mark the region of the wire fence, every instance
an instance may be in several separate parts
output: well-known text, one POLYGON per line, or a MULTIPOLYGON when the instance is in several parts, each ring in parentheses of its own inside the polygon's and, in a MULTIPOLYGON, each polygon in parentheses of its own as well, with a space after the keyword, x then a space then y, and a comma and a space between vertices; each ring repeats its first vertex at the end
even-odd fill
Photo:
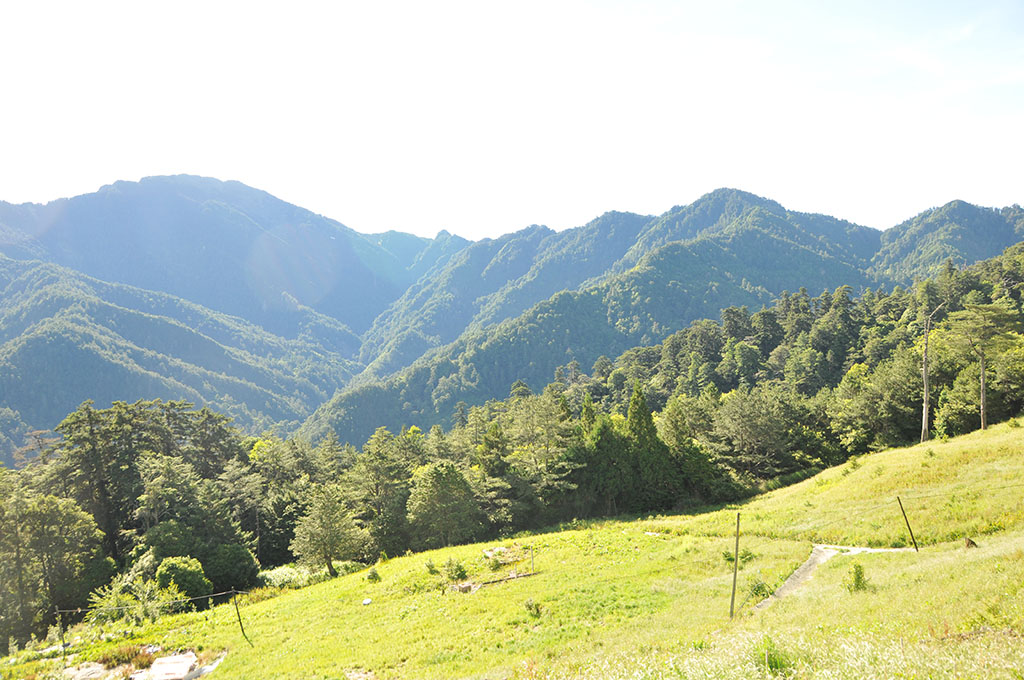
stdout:
MULTIPOLYGON (((232 589, 231 590, 194 597, 160 601, 154 604, 161 607, 213 599, 219 597, 249 594, 249 591, 241 591, 232 589)), ((72 613, 76 614, 89 613, 100 611, 128 611, 137 609, 139 605, 126 605, 124 606, 104 606, 71 608, 65 609, 55 608, 53 611, 58 614, 68 614, 72 613)))
MULTIPOLYGON (((963 489, 959 491, 927 494, 905 495, 901 494, 894 497, 902 513, 907 525, 907 529, 913 542, 915 551, 919 548, 903 507, 901 499, 908 501, 937 498, 947 498, 952 499, 963 494, 979 494, 983 492, 990 496, 998 496, 1010 491, 1024 488, 1024 483, 987 486, 975 485, 968 489, 963 489)), ((781 528, 803 533, 820 531, 825 528, 841 522, 849 522, 854 519, 884 509, 891 509, 893 505, 893 500, 887 502, 845 513, 842 517, 809 527, 802 527, 796 524, 791 524, 781 528)), ((738 540, 740 533, 737 520, 737 549, 733 559, 739 561, 739 545, 738 540)), ((736 609, 740 609, 755 595, 751 591, 736 609)))
POLYGON ((250 646, 254 646, 252 642, 245 631, 237 601, 237 595, 249 594, 249 591, 241 591, 232 588, 231 590, 199 596, 146 603, 140 602, 134 605, 85 607, 62 609, 58 607, 54 608, 55 617, 61 642, 61 651, 64 664, 67 665, 67 650, 69 646, 65 639, 63 617, 66 613, 78 615, 104 611, 122 611, 137 610, 141 607, 148 608, 153 607, 159 611, 167 607, 199 601, 209 601, 218 597, 230 596, 235 610, 238 623, 242 636, 250 646))
MULTIPOLYGON (((891 508, 895 499, 901 497, 904 501, 937 498, 954 498, 960 493, 954 492, 946 492, 942 493, 908 495, 900 494, 892 500, 866 508, 849 511, 841 517, 811 526, 802 527, 796 524, 791 524, 781 528, 784 529, 807 532, 812 531, 817 531, 842 522, 849 522, 855 518, 887 508, 891 508)), ((961 493, 979 493, 984 492, 990 495, 999 495, 999 492, 1016 489, 1024 488, 1024 483, 981 487, 975 486, 969 489, 964 489, 961 493)))

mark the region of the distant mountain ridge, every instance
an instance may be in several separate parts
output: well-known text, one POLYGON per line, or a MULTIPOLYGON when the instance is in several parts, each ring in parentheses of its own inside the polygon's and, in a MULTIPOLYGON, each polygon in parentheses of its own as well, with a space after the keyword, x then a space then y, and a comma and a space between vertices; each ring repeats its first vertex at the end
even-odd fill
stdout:
POLYGON ((992 256, 993 251, 999 252, 1024 239, 1024 210, 1018 205, 998 209, 978 207, 960 200, 956 200, 934 209, 926 211, 886 231, 881 233, 881 247, 872 259, 872 271, 879 276, 905 282, 933 271, 936 266, 948 259, 960 267, 992 256))
POLYGON ((395 231, 367 235, 240 183, 192 176, 171 176, 111 184, 94 193, 43 204, 0 205, 0 264, 0 450, 32 428, 54 426, 53 419, 85 399, 185 398, 235 415, 246 429, 282 422, 288 430, 316 411, 302 431, 316 437, 332 427, 344 439, 359 440, 372 425, 438 422, 453 403, 506 396, 508 375, 541 388, 554 368, 574 359, 586 366, 601 354, 614 355, 631 346, 656 342, 698 318, 716 317, 723 306, 768 304, 785 290, 888 287, 928 275, 949 258, 959 266, 995 255, 1024 237, 1024 211, 1018 206, 990 210, 955 200, 882 232, 829 216, 788 211, 775 201, 733 189, 720 189, 657 217, 610 211, 580 227, 558 232, 536 225, 500 237, 473 242, 442 231, 433 240, 395 231), (80 380, 76 366, 90 366, 92 381, 80 380))
POLYGON ((118 182, 93 193, 40 205, 14 206, 0 203, 0 251, 15 259, 40 259, 65 266, 102 280, 170 293, 224 313, 240 316, 283 335, 293 332, 284 319, 298 304, 332 317, 360 333, 431 264, 429 256, 442 259, 461 249, 467 241, 444 233, 434 240, 405 235, 399 248, 399 238, 380 237, 377 242, 342 225, 240 183, 188 176, 146 178, 138 182, 118 182))
MULTIPOLYGON (((610 212, 579 228, 558 232, 535 226, 502 237, 474 243, 416 284, 379 316, 364 337, 360 360, 369 363, 369 377, 381 377, 410 363, 428 349, 452 342, 467 328, 479 329, 515 316, 562 290, 576 290, 603 283, 636 267, 644 257, 670 244, 712 241, 720 244, 737 243, 757 234, 789 243, 816 259, 824 258, 830 271, 843 272, 842 277, 816 275, 804 264, 805 279, 778 277, 766 287, 766 302, 786 288, 834 286, 839 279, 858 288, 881 283, 868 272, 871 257, 881 243, 879 231, 825 216, 790 212, 775 202, 733 189, 718 189, 688 206, 676 207, 660 217, 610 212)), ((754 288, 763 282, 751 280, 754 288)))

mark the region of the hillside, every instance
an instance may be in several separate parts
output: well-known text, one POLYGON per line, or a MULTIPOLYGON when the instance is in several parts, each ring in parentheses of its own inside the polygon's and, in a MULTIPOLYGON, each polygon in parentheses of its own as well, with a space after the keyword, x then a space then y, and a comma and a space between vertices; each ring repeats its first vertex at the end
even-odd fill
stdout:
POLYGON ((474 332, 524 313, 534 305, 563 290, 585 290, 598 285, 621 288, 633 268, 658 269, 657 276, 671 287, 666 291, 656 291, 656 299, 669 300, 671 308, 661 320, 617 319, 614 309, 608 311, 614 325, 632 328, 634 342, 650 342, 703 316, 715 317, 722 306, 767 302, 784 291, 806 287, 814 292, 846 284, 858 289, 881 283, 866 271, 877 247, 880 232, 824 216, 789 212, 776 203, 748 193, 730 189, 718 189, 688 206, 678 207, 659 217, 610 212, 582 227, 556 233, 538 226, 472 245, 409 290, 379 317, 366 335, 360 359, 371 362, 368 377, 382 377, 412 362, 428 349, 450 343, 467 330, 474 332), (707 302, 704 285, 724 288, 714 295, 727 303, 716 308, 707 302), (710 271, 716 274, 702 282, 698 277, 710 271), (668 254, 660 253, 665 247, 675 249, 668 254), (694 257, 679 256, 680 249, 694 257))
MULTIPOLYGON (((24 428, 50 429, 86 398, 102 403, 143 398, 185 399, 200 405, 217 404, 246 429, 257 430, 302 419, 350 378, 356 364, 346 358, 357 348, 358 338, 338 322, 308 309, 296 308, 288 322, 298 331, 292 340, 276 336, 241 319, 218 313, 169 295, 96 280, 55 265, 13 260, 0 256, 0 406, 16 413, 24 428)), ((12 446, 0 447, 1 460, 10 465, 12 446)))
POLYGON ((948 259, 960 267, 990 256, 993 251, 998 252, 1024 239, 1024 211, 1017 205, 999 210, 979 207, 959 200, 924 212, 882 233, 881 246, 873 258, 871 270, 880 276, 903 283, 935 273, 937 267, 948 259))
POLYGON ((1022 232, 1020 208, 987 209, 956 202, 882 233, 827 216, 793 212, 768 199, 733 189, 720 189, 657 217, 611 211, 580 227, 559 232, 538 226, 474 243, 442 231, 433 240, 396 231, 365 235, 240 183, 176 175, 115 183, 94 193, 44 204, 0 205, 0 252, 21 262, 42 261, 66 267, 68 276, 85 276, 101 299, 119 309, 73 304, 78 291, 59 304, 15 291, 0 300, 8 390, 0 404, 0 450, 8 452, 23 443, 26 430, 50 427, 79 400, 174 398, 209 404, 253 431, 276 424, 289 431, 318 409, 301 432, 318 438, 332 428, 343 440, 362 441, 378 426, 447 424, 457 402, 473 405, 506 395, 511 382, 521 379, 537 391, 550 381, 556 368, 574 363, 588 369, 596 358, 661 341, 700 318, 717 319, 727 306, 769 306, 787 290, 884 289, 932 271, 948 258, 958 265, 994 255, 1022 232), (239 346, 239 332, 217 335, 224 324, 247 326, 242 335, 265 334, 293 349, 266 351, 267 359, 291 354, 286 363, 271 371, 242 366, 262 363, 261 350, 239 346), (250 354, 244 360, 195 357, 205 340, 187 339, 180 355, 171 339, 193 331, 250 354), (148 326, 143 339, 110 327, 113 315, 132 317, 123 327, 148 326), (211 323, 179 311, 187 309, 204 317, 230 314, 232 321, 211 323), (151 316, 172 318, 176 323, 160 331, 151 316), (85 392, 94 382, 103 394, 85 392))
MULTIPOLYGON (((755 208, 719 235, 661 246, 627 271, 578 292, 561 292, 517 317, 465 335, 449 345, 432 351, 393 377, 369 383, 355 381, 315 411, 298 433, 315 441, 333 431, 342 441, 363 442, 381 425, 395 431, 412 424, 425 431, 435 424, 449 424, 459 401, 472 405, 506 396, 513 382, 521 379, 536 393, 555 380, 556 371, 576 361, 576 371, 588 372, 600 356, 615 357, 616 376, 606 375, 576 392, 575 409, 584 390, 596 398, 616 392, 617 397, 603 404, 609 411, 623 408, 624 384, 652 379, 658 405, 676 393, 695 396, 710 384, 723 392, 773 379, 786 380, 808 395, 837 386, 854 362, 876 360, 897 348, 907 349, 915 336, 901 316, 918 317, 918 294, 867 292, 869 279, 857 269, 785 237, 775 218, 755 208), (712 337, 700 338, 702 319, 724 318, 728 311, 737 322, 731 338, 716 330, 712 337), (812 300, 802 283, 826 292, 812 300), (754 326, 752 310, 762 309, 759 329, 754 326), (850 282, 865 292, 851 309, 855 291, 850 282), (830 287, 833 275, 849 283, 830 287), (829 315, 834 298, 842 305, 829 315), (736 358, 737 344, 744 357, 736 358)), ((973 288, 972 302, 993 301, 1006 292, 1016 301, 1017 289, 1003 291, 1003 279, 1018 280, 1020 265, 1013 250, 991 262, 994 269, 979 280, 982 264, 958 274, 955 269, 931 280, 929 296, 948 301, 946 313, 961 308, 973 288)), ((904 441, 898 436, 885 443, 904 441)))
POLYGON ((863 268, 879 247, 880 231, 827 216, 789 211, 776 202, 750 193, 731 189, 718 189, 685 206, 677 206, 646 225, 636 242, 615 267, 618 272, 636 264, 646 254, 660 246, 677 241, 688 241, 703 236, 714 236, 728 231, 736 225, 741 224, 754 212, 768 217, 780 234, 802 245, 863 268))
MULTIPOLYGON (((263 677, 452 678, 657 678, 695 675, 713 678, 757 678, 787 674, 802 677, 964 677, 1010 678, 1024 663, 1019 637, 1024 631, 1024 554, 1019 547, 1024 534, 1024 466, 1018 454, 1024 439, 1019 423, 1013 422, 963 437, 859 457, 802 482, 726 508, 693 514, 579 523, 555 531, 401 557, 375 565, 380 582, 368 580, 366 570, 263 601, 256 592, 239 610, 251 647, 240 634, 234 608, 224 604, 207 613, 172 616, 132 633, 131 642, 227 653, 214 677, 247 678, 257 664, 263 677), (902 500, 921 551, 835 556, 788 596, 755 607, 808 557, 812 543, 901 547, 910 543, 896 497, 902 500), (468 593, 450 592, 428 567, 454 560, 466 566, 468 583, 479 584, 506 576, 511 564, 492 570, 482 551, 499 545, 520 556, 515 570, 536 575, 485 585, 468 593), (736 619, 729 620, 733 544, 737 512, 742 520, 736 619), (861 587, 850 585, 854 564, 862 569, 861 587), (973 537, 979 548, 966 550, 963 537, 973 537)), ((99 642, 100 630, 81 630, 74 650, 93 658, 122 641, 99 642)), ((5 666, 5 673, 36 672, 47 662, 5 666)))
POLYGON ((370 375, 385 376, 407 365, 431 348, 451 343, 468 330, 475 330, 517 316, 534 305, 563 290, 573 290, 588 280, 604 275, 633 243, 641 227, 652 218, 626 213, 607 213, 584 226, 560 232, 535 226, 495 239, 486 239, 471 245, 414 285, 377 319, 365 335, 361 358, 370 362, 370 375))
POLYGON ((361 333, 421 272, 465 246, 465 240, 444 234, 436 241, 418 238, 366 237, 342 225, 239 183, 192 176, 149 177, 137 182, 118 182, 93 193, 40 205, 0 205, 0 251, 15 259, 40 259, 65 266, 95 278, 170 294, 221 312, 242 317, 277 334, 294 338, 296 331, 283 313, 300 304, 335 319, 361 333))

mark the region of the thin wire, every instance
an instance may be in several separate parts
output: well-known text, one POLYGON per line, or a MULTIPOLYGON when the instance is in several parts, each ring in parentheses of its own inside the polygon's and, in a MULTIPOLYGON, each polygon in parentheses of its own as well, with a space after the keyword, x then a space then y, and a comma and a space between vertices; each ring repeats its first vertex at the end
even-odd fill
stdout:
MULTIPOLYGON (((179 599, 156 603, 156 606, 162 606, 189 602, 208 599, 225 595, 244 594, 249 594, 249 591, 243 591, 232 590, 201 596, 179 599)), ((95 611, 116 611, 137 609, 139 605, 133 605, 131 606, 125 606, 87 607, 68 609, 57 609, 57 613, 87 613, 95 611)))
MULTIPOLYGON (((777 530, 794 530, 802 532, 818 531, 834 524, 846 521, 877 510, 890 507, 892 501, 867 508, 846 513, 842 517, 820 524, 800 528, 799 524, 789 524, 781 527, 777 530)), ((957 493, 948 493, 913 495, 898 495, 905 500, 912 500, 941 497, 953 498, 959 494, 975 491, 1001 491, 1011 489, 1024 488, 1024 484, 1005 485, 984 487, 974 487, 970 489, 965 489, 957 493)))
MULTIPOLYGON (((913 499, 953 496, 958 495, 955 493, 953 494, 944 493, 940 494, 930 494, 911 496, 901 496, 902 498, 913 499)), ((1024 484, 1011 484, 1013 485, 1008 485, 988 487, 983 487, 979 490, 1001 490, 1019 488, 1024 487, 1024 484)), ((968 493, 979 489, 974 488, 964 489, 960 493, 968 493)))

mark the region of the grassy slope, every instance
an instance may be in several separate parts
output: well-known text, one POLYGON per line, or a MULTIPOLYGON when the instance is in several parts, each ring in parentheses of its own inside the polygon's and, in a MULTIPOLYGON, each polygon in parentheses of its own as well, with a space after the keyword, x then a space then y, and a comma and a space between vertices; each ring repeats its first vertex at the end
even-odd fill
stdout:
POLYGON ((377 678, 524 677, 767 677, 773 668, 802 677, 1011 677, 1024 663, 1024 492, 1024 429, 1001 425, 985 433, 871 455, 737 506, 701 514, 592 523, 564 531, 520 538, 518 544, 535 547, 538 575, 481 588, 473 594, 442 593, 424 565, 428 559, 439 565, 452 556, 465 562, 474 581, 493 578, 478 544, 409 556, 376 566, 382 581, 371 584, 362 572, 241 608, 253 648, 241 638, 233 609, 219 607, 209 613, 170 617, 139 635, 139 641, 230 650, 216 674, 217 678, 342 677, 355 669, 371 670, 377 678), (721 554, 731 548, 737 510, 743 515, 741 547, 754 554, 740 572, 738 603, 762 580, 774 587, 807 557, 812 541, 896 547, 907 542, 895 495, 903 497, 922 551, 834 557, 792 596, 755 611, 748 599, 733 622, 728 619, 731 567, 721 554), (870 588, 851 593, 842 585, 854 560, 863 565, 870 588), (981 548, 965 550, 962 536, 974 536, 981 548), (539 617, 527 610, 527 600, 539 605, 539 617))

